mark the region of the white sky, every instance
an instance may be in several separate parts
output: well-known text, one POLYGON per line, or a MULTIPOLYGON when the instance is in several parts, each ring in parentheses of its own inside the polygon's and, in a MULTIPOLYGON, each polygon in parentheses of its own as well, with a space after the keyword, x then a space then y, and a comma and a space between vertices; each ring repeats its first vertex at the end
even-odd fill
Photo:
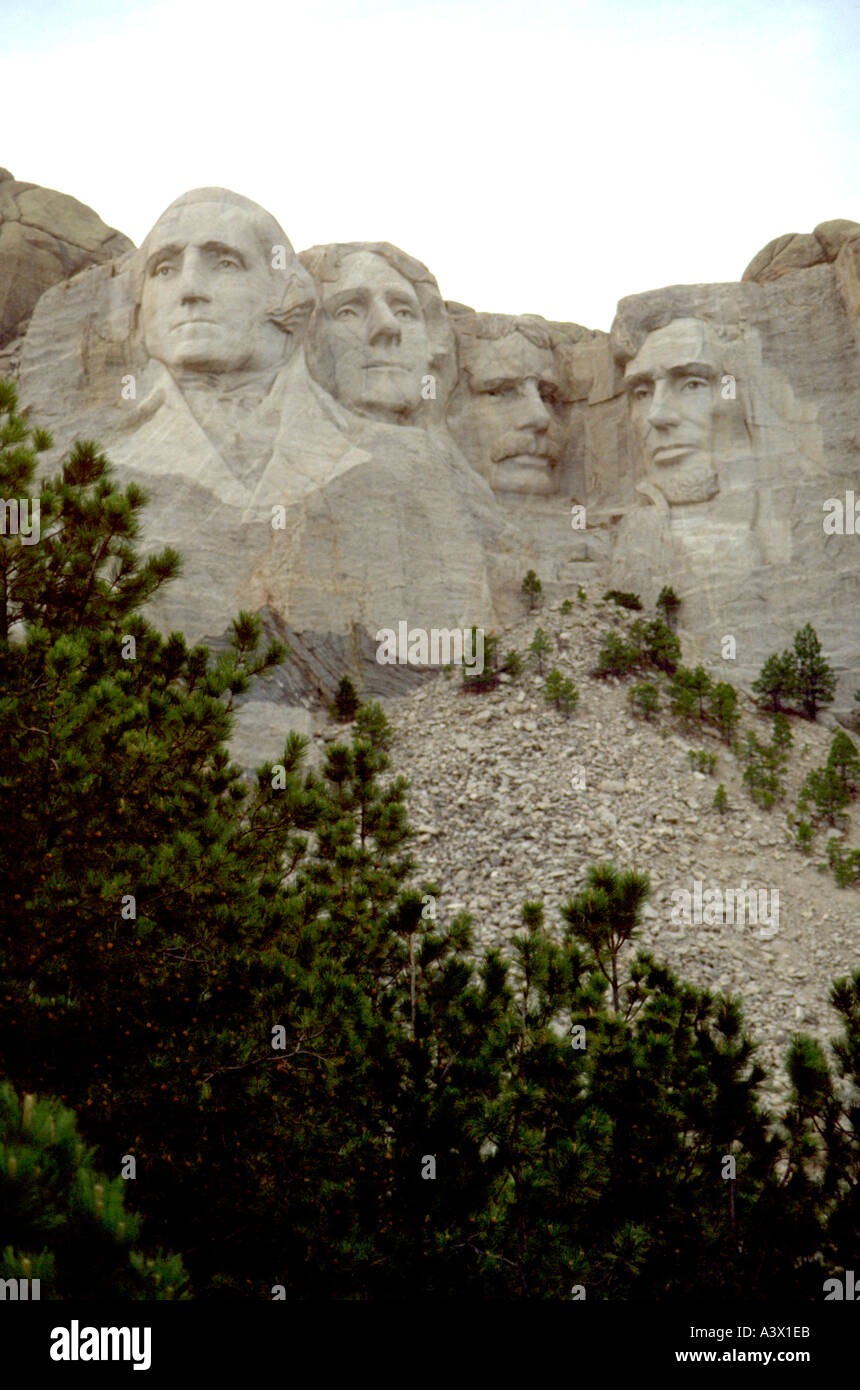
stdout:
POLYGON ((753 255, 771 238, 834 217, 860 218, 860 5, 852 0, 773 3, 768 0, 494 0, 167 0, 0 0, 1 161, 17 178, 70 192, 138 243, 166 205, 188 188, 211 184, 232 188, 259 201, 279 218, 296 250, 330 240, 387 239, 427 263, 445 295, 483 310, 530 312, 608 330, 619 297, 664 285, 737 279, 753 255))

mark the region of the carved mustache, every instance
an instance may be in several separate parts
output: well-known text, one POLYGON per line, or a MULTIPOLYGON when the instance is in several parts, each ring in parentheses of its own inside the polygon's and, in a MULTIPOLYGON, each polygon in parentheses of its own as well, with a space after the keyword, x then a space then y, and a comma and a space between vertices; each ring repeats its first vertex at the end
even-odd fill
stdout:
POLYGON ((491 448, 490 455, 492 461, 498 463, 515 456, 530 456, 535 458, 536 462, 555 463, 558 457, 558 448, 547 436, 539 437, 531 433, 525 434, 506 434, 491 448))

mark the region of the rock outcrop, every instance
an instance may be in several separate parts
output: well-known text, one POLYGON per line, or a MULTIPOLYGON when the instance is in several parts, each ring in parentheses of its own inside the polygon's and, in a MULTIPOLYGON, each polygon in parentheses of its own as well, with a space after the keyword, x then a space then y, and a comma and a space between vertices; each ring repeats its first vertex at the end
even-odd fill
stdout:
POLYGON ((844 243, 860 236, 860 224, 846 219, 834 219, 820 224, 809 234, 785 234, 769 242, 753 259, 743 273, 742 280, 763 284, 795 271, 835 261, 844 243))
POLYGON ((71 196, 14 179, 8 170, 0 169, 0 349, 23 332, 40 296, 48 289, 89 266, 107 262, 131 249, 134 244, 118 231, 105 225, 94 211, 71 196))

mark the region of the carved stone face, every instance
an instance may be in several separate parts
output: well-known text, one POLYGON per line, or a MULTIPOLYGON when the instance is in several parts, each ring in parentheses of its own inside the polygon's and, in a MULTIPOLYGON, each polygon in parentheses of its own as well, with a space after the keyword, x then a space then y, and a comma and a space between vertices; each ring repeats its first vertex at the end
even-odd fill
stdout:
POLYGON ((336 279, 325 283, 316 331, 321 338, 320 347, 332 364, 336 399, 359 414, 394 422, 405 423, 421 404, 422 377, 428 374, 431 350, 422 309, 412 284, 377 253, 361 251, 345 256, 336 279))
POLYGON ((273 295, 271 273, 254 230, 253 217, 243 209, 220 206, 214 203, 195 203, 169 210, 150 233, 141 304, 144 343, 149 354, 172 369, 206 372, 256 371, 279 365, 287 355, 287 336, 267 317, 273 295))
POLYGON ((646 461, 649 477, 660 489, 671 504, 707 500, 720 489, 714 465, 715 414, 718 408, 720 371, 718 351, 706 324, 697 319, 678 319, 648 335, 638 354, 626 367, 625 382, 630 402, 632 423, 646 461))
POLYGON ((523 334, 514 331, 499 339, 465 337, 460 340, 461 379, 448 416, 449 426, 462 450, 497 492, 548 494, 557 489, 557 446, 550 433, 553 417, 552 408, 561 394, 552 352, 531 343, 523 334))

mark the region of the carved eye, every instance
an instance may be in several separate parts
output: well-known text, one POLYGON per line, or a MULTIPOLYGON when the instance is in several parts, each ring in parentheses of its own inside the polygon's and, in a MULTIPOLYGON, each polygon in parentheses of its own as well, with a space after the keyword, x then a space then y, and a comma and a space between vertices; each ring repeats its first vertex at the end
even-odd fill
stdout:
POLYGON ((337 319, 341 319, 349 317, 357 317, 357 311, 355 307, 350 305, 344 305, 337 310, 334 316, 337 319))
POLYGON ((702 388, 708 388, 710 384, 705 378, 688 378, 683 384, 682 391, 696 391, 702 388))
POLYGON ((168 263, 164 263, 155 267, 152 273, 153 277, 167 278, 172 272, 174 267, 168 263))
POLYGON ((632 394, 633 399, 641 401, 647 399, 651 393, 650 388, 646 385, 638 385, 632 389, 631 396, 632 394))
POLYGON ((415 312, 407 307, 402 307, 394 311, 395 317, 404 318, 408 320, 412 320, 416 318, 415 312))
POLYGON ((497 387, 489 388, 484 394, 494 397, 501 398, 513 394, 514 388, 510 385, 505 384, 497 387))
POLYGON ((540 393, 541 399, 545 405, 554 407, 558 405, 559 401, 559 394, 555 387, 547 386, 540 386, 540 393))

